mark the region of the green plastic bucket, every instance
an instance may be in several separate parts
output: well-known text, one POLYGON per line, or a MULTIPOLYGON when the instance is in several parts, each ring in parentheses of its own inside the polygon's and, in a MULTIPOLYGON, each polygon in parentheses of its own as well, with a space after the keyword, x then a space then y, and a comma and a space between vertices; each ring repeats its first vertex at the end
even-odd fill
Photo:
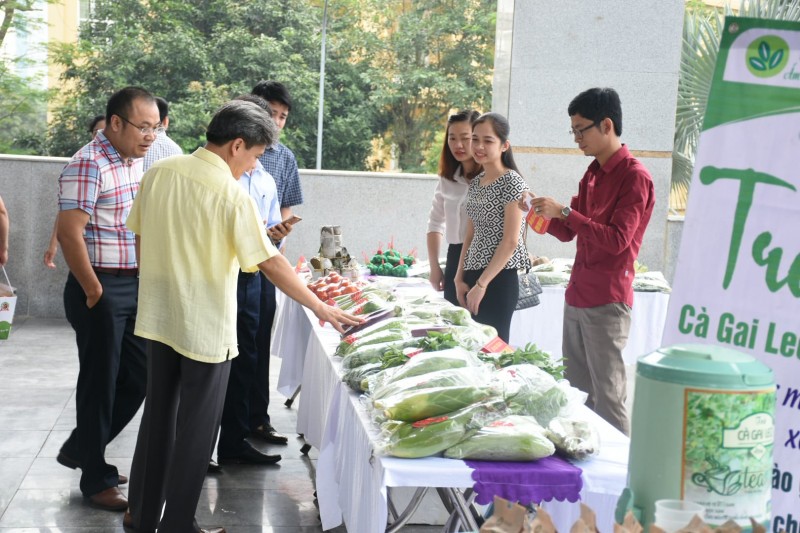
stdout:
POLYGON ((771 369, 747 354, 713 345, 684 344, 661 348, 638 359, 632 416, 628 484, 633 493, 633 502, 646 530, 654 522, 654 502, 663 498, 696 502, 706 508, 706 522, 713 527, 733 519, 745 530, 751 530, 750 517, 767 527, 771 518, 770 499, 774 431, 775 385, 771 369))

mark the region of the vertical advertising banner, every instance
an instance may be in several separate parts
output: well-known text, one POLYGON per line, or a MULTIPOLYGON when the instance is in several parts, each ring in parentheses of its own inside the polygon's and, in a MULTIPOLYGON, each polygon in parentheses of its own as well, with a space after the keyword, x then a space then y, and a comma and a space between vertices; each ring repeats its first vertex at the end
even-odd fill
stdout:
POLYGON ((727 18, 697 153, 676 272, 662 344, 709 343, 736 349, 755 357, 773 369, 777 386, 774 428, 773 468, 758 480, 751 473, 738 472, 752 483, 767 483, 772 489, 772 531, 800 532, 800 23, 743 18, 727 18))

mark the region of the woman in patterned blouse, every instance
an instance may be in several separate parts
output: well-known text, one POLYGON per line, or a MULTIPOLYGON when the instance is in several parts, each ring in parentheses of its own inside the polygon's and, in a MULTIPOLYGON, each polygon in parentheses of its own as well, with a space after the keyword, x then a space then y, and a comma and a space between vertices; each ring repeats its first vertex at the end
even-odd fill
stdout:
POLYGON ((498 113, 485 113, 472 123, 472 148, 474 160, 485 169, 472 180, 468 188, 466 208, 468 220, 463 248, 455 280, 458 302, 469 310, 475 321, 495 327, 499 337, 508 343, 511 319, 518 299, 518 282, 517 269, 530 267, 530 261, 523 239, 523 214, 517 204, 523 192, 529 189, 516 167, 508 137, 510 129, 507 119, 498 113))

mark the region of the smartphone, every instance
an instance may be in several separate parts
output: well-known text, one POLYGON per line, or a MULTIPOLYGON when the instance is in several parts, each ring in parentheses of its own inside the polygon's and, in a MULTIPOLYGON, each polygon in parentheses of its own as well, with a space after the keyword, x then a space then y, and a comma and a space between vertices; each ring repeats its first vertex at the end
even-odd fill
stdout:
MULTIPOLYGON (((282 221, 281 224, 287 225, 293 225, 302 220, 301 216, 293 215, 288 218, 282 221)), ((271 226, 269 227, 271 228, 275 226, 275 225, 271 226)))

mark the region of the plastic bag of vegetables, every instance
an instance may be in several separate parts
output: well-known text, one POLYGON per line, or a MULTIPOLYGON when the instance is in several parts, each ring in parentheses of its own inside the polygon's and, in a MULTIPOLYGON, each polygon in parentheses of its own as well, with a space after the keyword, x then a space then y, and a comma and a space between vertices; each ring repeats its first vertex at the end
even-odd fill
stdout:
POLYGON ((487 373, 479 367, 462 368, 442 370, 408 378, 392 383, 383 389, 384 396, 373 400, 374 408, 388 419, 411 422, 451 412, 488 398, 494 393, 488 385, 487 373))
POLYGON ((475 354, 459 347, 439 351, 419 353, 408 359, 406 363, 402 366, 388 369, 372 375, 368 378, 368 390, 374 391, 383 388, 386 384, 408 378, 441 370, 484 365, 475 354))
POLYGON ((413 345, 416 341, 407 336, 403 336, 398 340, 393 340, 376 344, 368 344, 353 352, 346 355, 342 360, 342 370, 349 370, 367 364, 381 362, 383 354, 391 349, 401 349, 413 345))
POLYGON ((573 459, 582 460, 599 453, 599 436, 595 428, 587 421, 568 418, 555 418, 547 425, 547 437, 552 441, 559 452, 573 459))
POLYGON ((471 433, 478 430, 482 426, 506 415, 507 411, 504 402, 498 399, 494 399, 468 406, 455 412, 410 423, 406 422, 389 421, 383 424, 379 449, 384 453, 398 457, 409 458, 425 457, 439 453, 455 444, 471 433))
POLYGON ((344 337, 335 350, 335 355, 343 356, 353 352, 366 345, 388 341, 380 339, 392 339, 395 335, 411 337, 410 329, 406 324, 406 320, 399 318, 391 318, 375 324, 356 333, 351 334, 344 337))
POLYGON ((491 385, 501 391, 509 406, 515 414, 534 416, 540 424, 547 425, 552 418, 559 416, 567 416, 572 413, 576 406, 584 403, 588 395, 570 386, 567 380, 557 381, 549 374, 540 368, 532 364, 510 365, 497 371, 491 385))
POLYGON ((357 392, 364 392, 365 390, 362 385, 362 383, 366 383, 366 379, 370 376, 375 374, 381 371, 382 363, 378 362, 363 365, 347 370, 342 377, 342 381, 346 383, 351 389, 357 392))
POLYGON ((531 461, 552 455, 555 451, 555 445, 547 438, 546 431, 533 417, 513 415, 491 422, 473 435, 445 450, 444 456, 449 458, 497 461, 531 461))

